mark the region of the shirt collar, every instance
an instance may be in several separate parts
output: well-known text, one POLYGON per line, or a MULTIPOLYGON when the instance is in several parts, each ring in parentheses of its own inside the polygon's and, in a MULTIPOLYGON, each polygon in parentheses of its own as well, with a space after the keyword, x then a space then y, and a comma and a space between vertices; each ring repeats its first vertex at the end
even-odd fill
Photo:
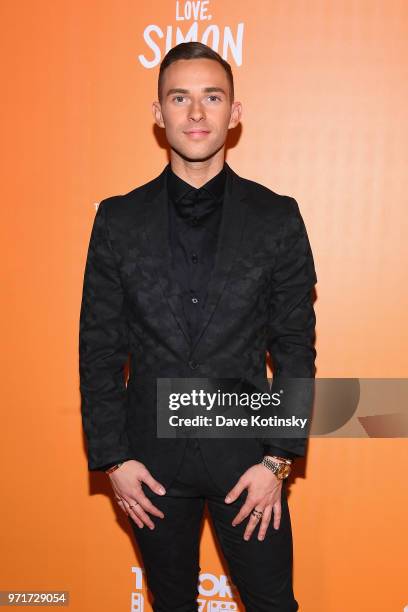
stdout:
POLYGON ((168 193, 170 197, 174 202, 178 201, 191 191, 198 192, 205 192, 215 199, 223 199, 226 176, 226 164, 224 161, 223 168, 216 175, 199 188, 197 188, 185 181, 175 174, 171 167, 171 164, 168 164, 168 175, 167 179, 168 193))

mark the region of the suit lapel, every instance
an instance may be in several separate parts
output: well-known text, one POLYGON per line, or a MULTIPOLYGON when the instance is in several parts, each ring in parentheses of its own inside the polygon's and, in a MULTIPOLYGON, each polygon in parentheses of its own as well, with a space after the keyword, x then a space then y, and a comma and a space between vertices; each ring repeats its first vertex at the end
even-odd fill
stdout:
POLYGON ((222 214, 218 237, 214 266, 209 282, 207 295, 201 319, 201 326, 194 340, 191 353, 196 350, 216 308, 218 302, 221 296, 228 278, 231 267, 237 255, 242 236, 247 208, 243 182, 226 163, 227 172, 222 214))
POLYGON ((144 251, 150 256, 154 274, 170 307, 178 325, 184 336, 187 343, 190 344, 187 322, 184 315, 181 295, 182 289, 172 273, 171 264, 172 257, 169 236, 167 182, 167 165, 162 172, 152 183, 144 205, 144 236, 145 240, 144 251))
POLYGON ((187 323, 184 314, 181 296, 182 289, 172 273, 171 266, 171 251, 169 238, 167 184, 167 165, 157 178, 152 182, 144 207, 144 235, 145 241, 144 250, 150 258, 157 280, 190 349, 190 357, 197 348, 200 340, 210 321, 222 293, 234 260, 237 254, 243 231, 247 207, 245 193, 242 180, 226 163, 227 171, 221 222, 219 230, 216 255, 201 319, 200 328, 192 343, 188 333, 187 323))

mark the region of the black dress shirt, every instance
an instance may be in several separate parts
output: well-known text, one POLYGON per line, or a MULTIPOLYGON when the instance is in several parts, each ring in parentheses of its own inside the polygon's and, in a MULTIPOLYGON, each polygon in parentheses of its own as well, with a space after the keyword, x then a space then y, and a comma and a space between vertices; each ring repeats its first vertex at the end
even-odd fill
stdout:
MULTIPOLYGON (((219 230, 221 219, 226 177, 226 165, 224 161, 223 169, 198 189, 176 175, 169 164, 167 168, 167 174, 169 225, 169 234, 173 271, 182 291, 181 296, 185 315, 191 340, 193 340, 198 330, 206 297, 206 290, 214 264, 219 230)), ((265 454, 291 458, 296 458, 295 454, 275 446, 264 445, 265 454)), ((107 469, 116 463, 112 463, 101 468, 107 469)))
POLYGON ((195 338, 206 297, 207 287, 214 264, 219 229, 220 225, 225 184, 226 172, 224 163, 223 169, 215 176, 200 188, 196 188, 183 180, 174 173, 169 164, 168 169, 169 233, 172 256, 172 270, 182 290, 181 298, 191 340, 195 338))

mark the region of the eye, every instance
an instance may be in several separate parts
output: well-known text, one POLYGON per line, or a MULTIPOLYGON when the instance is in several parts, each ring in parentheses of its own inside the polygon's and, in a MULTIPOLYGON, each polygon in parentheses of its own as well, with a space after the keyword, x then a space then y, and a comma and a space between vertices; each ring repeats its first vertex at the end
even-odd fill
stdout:
POLYGON ((222 99, 218 96, 216 95, 211 95, 207 97, 212 98, 214 98, 220 100, 222 99))
POLYGON ((184 98, 184 96, 182 95, 177 95, 173 97, 172 100, 174 101, 180 98, 184 98))

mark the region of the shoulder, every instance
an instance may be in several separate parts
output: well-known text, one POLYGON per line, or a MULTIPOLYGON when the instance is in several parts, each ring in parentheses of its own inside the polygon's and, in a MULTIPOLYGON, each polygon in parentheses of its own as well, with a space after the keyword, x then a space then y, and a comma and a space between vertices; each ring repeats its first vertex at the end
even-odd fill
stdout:
POLYGON ((100 201, 98 207, 98 211, 102 212, 105 217, 110 220, 117 220, 126 219, 130 215, 133 217, 143 213, 143 207, 148 197, 151 190, 158 187, 163 174, 163 171, 160 175, 122 194, 108 196, 100 201))
POLYGON ((239 176, 235 173, 237 179, 245 190, 249 207, 257 214, 271 214, 286 217, 297 216, 299 213, 299 207, 295 198, 289 195, 279 193, 260 183, 250 179, 239 176))

